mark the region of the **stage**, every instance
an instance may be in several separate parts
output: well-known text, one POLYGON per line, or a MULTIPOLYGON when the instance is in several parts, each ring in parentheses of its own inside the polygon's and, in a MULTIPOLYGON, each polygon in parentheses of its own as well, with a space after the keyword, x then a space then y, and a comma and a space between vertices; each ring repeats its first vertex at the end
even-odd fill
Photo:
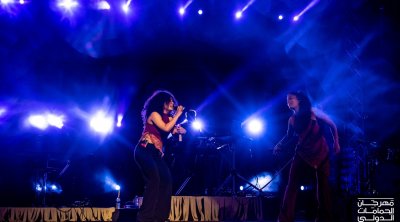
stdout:
MULTIPOLYGON (((275 198, 257 197, 231 197, 209 196, 173 196, 172 201, 172 207, 169 219, 172 221, 260 221, 273 220, 277 211, 278 204, 275 198)), ((134 221, 137 213, 137 209, 131 209, 125 208, 117 210, 113 207, 107 208, 88 207, 74 208, 33 207, 34 208, 0 208, 0 221, 134 221)))
MULTIPOLYGON (((264 196, 254 197, 202 196, 173 196, 171 201, 172 206, 169 218, 170 221, 275 221, 279 212, 280 201, 280 197, 268 197, 264 196)), ((115 207, 94 207, 87 206, 83 207, 4 207, 0 208, 0 221, 135 221, 138 209, 130 208, 115 209, 115 207)), ((357 209, 361 199, 365 200, 367 198, 348 197, 340 197, 336 195, 333 202, 334 221, 341 222, 357 221, 356 217, 358 216, 357 209)), ((296 215, 296 221, 314 221, 316 205, 310 197, 311 193, 304 195, 300 194, 297 204, 296 215)))

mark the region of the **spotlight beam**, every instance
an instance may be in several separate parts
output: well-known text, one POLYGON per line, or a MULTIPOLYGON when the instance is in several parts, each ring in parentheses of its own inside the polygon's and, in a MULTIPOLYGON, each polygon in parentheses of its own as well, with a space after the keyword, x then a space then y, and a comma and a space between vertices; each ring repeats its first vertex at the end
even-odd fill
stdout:
POLYGON ((190 0, 186 2, 184 6, 180 7, 179 12, 179 14, 183 15, 188 7, 191 5, 194 0, 190 0))
POLYGON ((192 5, 193 0, 189 0, 184 6, 185 10, 191 3, 192 5))
POLYGON ((127 0, 122 6, 123 11, 126 13, 129 11, 130 3, 131 5, 131 0, 127 0))
POLYGON ((61 7, 65 8, 69 10, 77 6, 78 6, 78 2, 77 2, 73 0, 63 0, 65 1, 60 1, 58 2, 58 6, 61 7))
POLYGON ((296 21, 304 14, 310 9, 316 5, 319 1, 320 0, 314 0, 310 2, 300 13, 293 17, 295 18, 292 18, 296 21))
POLYGON ((239 10, 235 13, 235 17, 238 19, 241 18, 244 12, 245 11, 246 11, 248 7, 252 5, 255 1, 256 0, 251 0, 240 10, 239 10))
POLYGON ((256 0, 252 0, 250 1, 246 4, 242 10, 243 13, 246 9, 247 10, 248 7, 252 5, 255 1, 256 0))

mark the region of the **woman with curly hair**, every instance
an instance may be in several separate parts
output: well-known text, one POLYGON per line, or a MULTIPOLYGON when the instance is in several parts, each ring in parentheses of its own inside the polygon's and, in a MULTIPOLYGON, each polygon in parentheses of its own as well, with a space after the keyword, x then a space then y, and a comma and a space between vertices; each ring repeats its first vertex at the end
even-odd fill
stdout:
POLYGON ((168 219, 171 207, 172 183, 172 179, 170 171, 166 163, 163 158, 163 148, 169 134, 177 134, 181 135, 186 133, 185 129, 177 124, 177 121, 182 114, 184 107, 180 105, 175 108, 178 104, 174 96, 169 91, 161 90, 156 90, 146 101, 141 113, 144 127, 142 135, 138 144, 135 148, 134 153, 135 160, 141 171, 145 182, 145 188, 143 196, 143 202, 137 215, 137 221, 167 221, 168 219))

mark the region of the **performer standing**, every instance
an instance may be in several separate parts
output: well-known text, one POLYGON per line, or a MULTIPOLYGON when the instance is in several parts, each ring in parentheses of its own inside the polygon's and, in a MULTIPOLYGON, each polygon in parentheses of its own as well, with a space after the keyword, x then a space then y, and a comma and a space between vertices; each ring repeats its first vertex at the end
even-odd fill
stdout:
POLYGON ((297 140, 296 150, 291 165, 288 182, 278 220, 280 222, 290 222, 294 221, 294 217, 296 198, 299 185, 299 180, 305 171, 311 169, 315 172, 317 187, 316 193, 318 202, 318 213, 316 221, 332 221, 330 193, 328 181, 330 168, 329 161, 329 147, 322 131, 322 121, 328 125, 332 134, 334 143, 333 147, 336 154, 340 151, 337 128, 333 122, 325 115, 317 115, 312 111, 310 99, 303 92, 290 92, 287 96, 287 106, 293 111, 293 115, 289 118, 287 134, 274 148, 274 154, 278 154, 281 149, 293 139, 297 140))
POLYGON ((166 142, 169 133, 181 135, 187 133, 184 128, 176 124, 178 119, 182 114, 184 107, 179 105, 174 112, 174 107, 177 103, 176 99, 169 91, 161 90, 157 90, 152 95, 145 103, 141 113, 144 126, 143 132, 139 142, 135 148, 134 155, 135 160, 141 171, 145 182, 145 188, 143 196, 143 202, 137 216, 137 221, 164 221, 168 220, 171 207, 172 183, 172 179, 170 171, 163 158, 164 153, 163 148, 166 142))

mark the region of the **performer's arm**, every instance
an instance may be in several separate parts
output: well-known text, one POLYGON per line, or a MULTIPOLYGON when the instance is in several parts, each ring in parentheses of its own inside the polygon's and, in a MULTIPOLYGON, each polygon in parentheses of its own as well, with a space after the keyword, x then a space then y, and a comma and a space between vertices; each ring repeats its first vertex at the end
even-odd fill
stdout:
POLYGON ((152 112, 149 117, 148 119, 148 123, 153 124, 155 124, 157 127, 166 132, 170 132, 172 130, 183 111, 183 107, 179 105, 175 114, 174 117, 172 117, 168 123, 165 123, 162 119, 161 115, 160 114, 156 112, 152 112))
POLYGON ((340 148, 338 132, 337 128, 334 122, 326 115, 320 115, 320 119, 321 119, 327 123, 330 129, 333 139, 334 143, 333 146, 335 154, 338 154, 340 152, 340 148))
POLYGON ((290 117, 288 121, 288 127, 287 132, 283 138, 276 144, 273 151, 275 155, 279 153, 283 147, 287 146, 287 144, 291 143, 294 138, 294 132, 293 125, 294 121, 293 117, 290 117))
POLYGON ((187 130, 184 128, 179 124, 175 126, 172 132, 172 134, 186 134, 187 130))

